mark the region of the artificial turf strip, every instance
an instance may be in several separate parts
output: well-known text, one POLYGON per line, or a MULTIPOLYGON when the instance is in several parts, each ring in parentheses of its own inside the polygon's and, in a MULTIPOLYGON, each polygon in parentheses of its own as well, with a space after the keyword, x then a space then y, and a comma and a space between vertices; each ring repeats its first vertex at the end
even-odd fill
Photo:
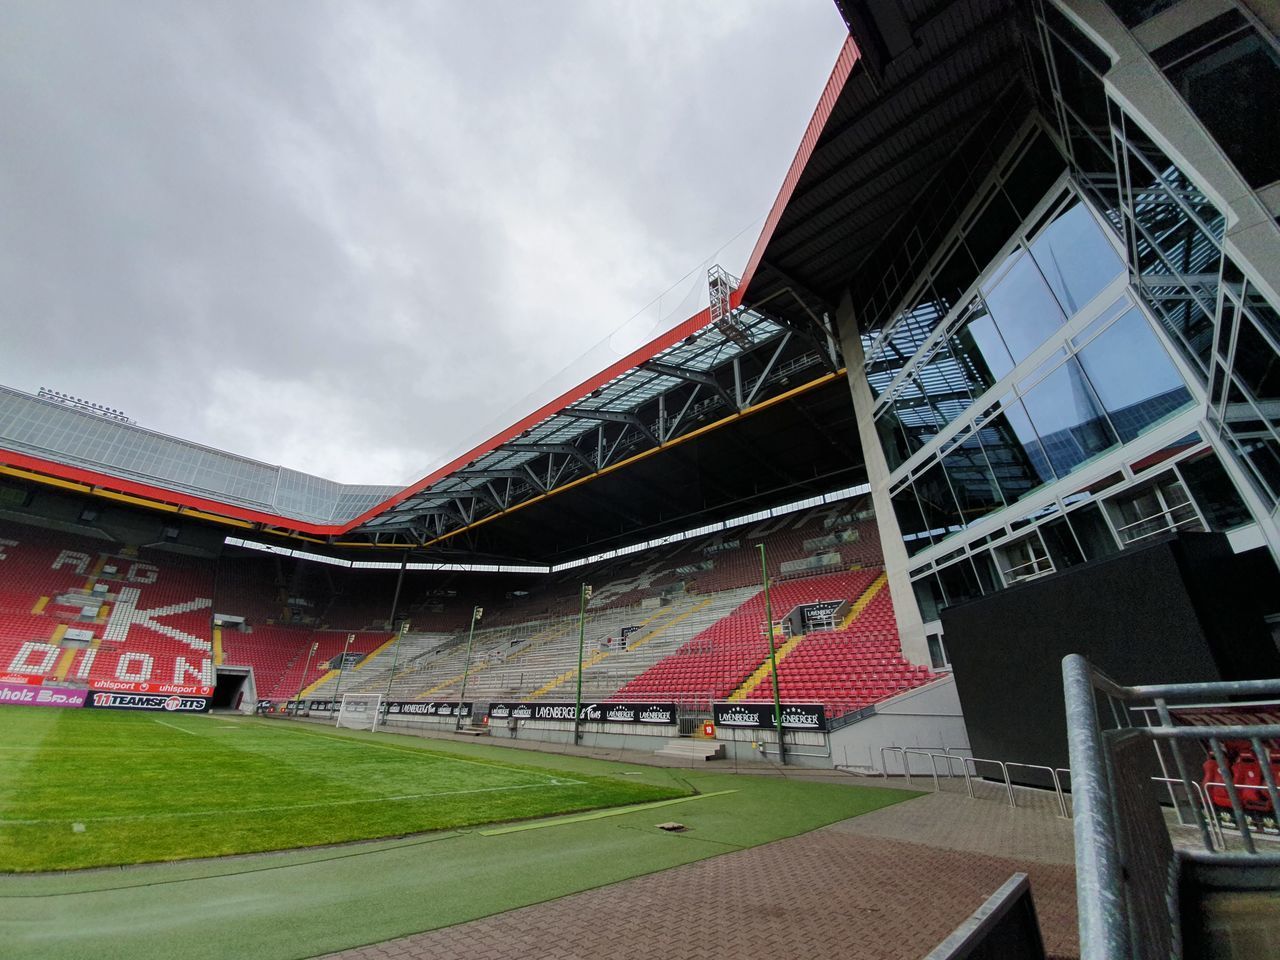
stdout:
MULTIPOLYGON (((686 805, 679 816, 688 831, 671 835, 655 828, 656 816, 643 810, 609 818, 491 837, 467 830, 332 848, 59 875, 0 877, 0 922, 6 960, 71 960, 82 957, 168 960, 177 954, 195 960, 300 958, 458 923, 786 837, 916 796, 908 791, 636 766, 561 755, 545 755, 476 743, 428 742, 425 746, 463 758, 566 771, 575 776, 626 776, 655 785, 682 784, 704 793, 735 791, 686 805)), ((351 733, 352 739, 375 739, 375 735, 351 733)))
POLYGON ((0 716, 0 871, 45 871, 268 851, 399 835, 648 802, 687 795, 688 789, 676 783, 656 784, 609 776, 586 775, 444 753, 383 736, 371 742, 297 724, 235 721, 200 716, 5 707, 0 716))

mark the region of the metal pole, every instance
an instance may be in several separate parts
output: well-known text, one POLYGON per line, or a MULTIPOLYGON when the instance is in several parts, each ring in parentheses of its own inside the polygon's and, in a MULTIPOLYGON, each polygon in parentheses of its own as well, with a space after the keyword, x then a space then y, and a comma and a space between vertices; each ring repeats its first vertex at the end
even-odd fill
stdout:
POLYGON ((309 651, 303 673, 300 682, 297 696, 295 700, 294 714, 295 718, 301 705, 302 692, 306 685, 306 679, 309 673, 309 669, 312 658, 316 652, 318 647, 318 642, 313 642, 309 651))
POLYGON ((577 744, 580 740, 581 709, 582 695, 582 671, 585 628, 585 609, 587 600, 591 595, 591 587, 584 583, 581 588, 580 595, 579 636, 577 674, 577 688, 575 704, 574 735, 574 743, 577 744))
POLYGON ((475 627, 477 621, 482 615, 483 611, 482 607, 477 606, 473 608, 468 637, 464 665, 464 671, 455 721, 455 730, 461 729, 462 723, 461 711, 465 696, 469 670, 469 666, 475 627))
POLYGON ((768 640, 772 678, 772 683, 775 711, 775 722, 778 739, 778 748, 779 762, 785 765, 785 748, 783 738, 783 728, 775 646, 774 640, 769 577, 767 569, 766 548, 762 541, 759 545, 766 610, 766 631, 768 640))
MULTIPOLYGON (((391 695, 392 685, 398 663, 398 653, 401 642, 408 631, 410 626, 410 621, 406 620, 402 622, 393 647, 393 659, 390 672, 388 678, 384 701, 389 703, 391 695)), ((384 714, 384 723, 385 719, 386 714, 384 714)))
POLYGON ((341 698, 340 693, 347 660, 347 654, 355 636, 354 634, 348 634, 339 666, 339 675, 337 685, 335 692, 334 699, 340 710, 341 704, 341 698))

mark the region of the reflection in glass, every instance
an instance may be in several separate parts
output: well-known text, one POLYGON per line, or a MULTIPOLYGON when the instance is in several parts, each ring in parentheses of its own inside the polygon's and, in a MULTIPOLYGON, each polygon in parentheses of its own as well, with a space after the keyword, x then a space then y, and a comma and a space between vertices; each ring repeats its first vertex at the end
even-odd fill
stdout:
POLYGON ((938 572, 946 598, 947 605, 955 604, 980 597, 982 593, 969 559, 965 558, 948 566, 941 568, 938 572))
POLYGON ((976 300, 963 325, 951 338, 951 349, 961 372, 970 385, 971 394, 976 398, 1013 370, 1014 363, 991 317, 981 300, 976 300))
POLYGON ((1222 467, 1212 449, 1206 449, 1177 464, 1177 469, 1192 497, 1213 530, 1226 530, 1250 522, 1251 517, 1234 485, 1222 467))
POLYGON ((883 411, 875 421, 876 430, 890 470, 894 470, 909 458, 912 452, 893 408, 890 406, 883 411))
POLYGON ((1063 517, 1045 524, 1040 529, 1041 534, 1056 569, 1060 570, 1084 562, 1084 557, 1071 529, 1068 525, 1067 519, 1063 517))
POLYGON ((1106 285, 1123 271, 1123 263, 1083 204, 1078 201, 1053 221, 1031 245, 1031 253, 1067 315, 1073 315, 1097 295, 1106 285))
POLYGON ((931 538, 912 485, 908 484, 891 498, 903 541, 910 556, 931 545, 931 538))
POLYGON ((1064 317, 1032 258, 1023 252, 1013 257, 1014 263, 995 284, 984 288, 984 297, 991 313, 1015 362, 1021 362, 1061 327, 1064 317))
POLYGON ((1117 439, 1098 400, 1075 359, 1070 359, 1023 396, 1023 402, 1041 440, 1048 458, 1059 476, 1065 475, 1082 463, 1116 445, 1117 439))
POLYGON ((972 434, 942 458, 943 467, 954 491, 962 522, 967 524, 1005 505, 992 470, 977 436, 972 434))
POLYGON ((925 523, 936 541, 961 528, 962 524, 958 507, 953 493, 940 463, 936 462, 912 482, 913 483, 925 523))
POLYGON ((1088 504, 1068 513, 1067 518, 1086 560, 1091 561, 1119 552, 1119 546, 1099 507, 1095 504, 1088 504))
POLYGON ((998 485, 1006 502, 1011 504, 1027 493, 1054 479, 1054 474, 1034 429, 1021 403, 1013 399, 1001 413, 989 420, 979 431, 979 437, 998 485))
POLYGON ((1077 355, 1122 442, 1129 442, 1150 426, 1190 404, 1192 398, 1183 381, 1139 310, 1131 309, 1077 355))
POLYGON ((941 586, 936 575, 932 573, 916 581, 912 584, 922 620, 926 622, 938 619, 945 602, 941 586))

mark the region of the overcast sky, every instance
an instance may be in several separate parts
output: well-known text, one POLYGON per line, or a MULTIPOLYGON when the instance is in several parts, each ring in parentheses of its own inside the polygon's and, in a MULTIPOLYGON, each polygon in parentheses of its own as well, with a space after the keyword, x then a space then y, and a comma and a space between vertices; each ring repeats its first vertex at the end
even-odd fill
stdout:
POLYGON ((832 0, 534 0, 427 2, 5 0, 0 6, 0 383, 35 392, 42 385, 123 410, 142 425, 224 449, 349 482, 406 482, 533 409, 529 395, 586 376, 656 332, 661 315, 693 312, 709 258, 739 271, 784 175, 845 35, 832 0))

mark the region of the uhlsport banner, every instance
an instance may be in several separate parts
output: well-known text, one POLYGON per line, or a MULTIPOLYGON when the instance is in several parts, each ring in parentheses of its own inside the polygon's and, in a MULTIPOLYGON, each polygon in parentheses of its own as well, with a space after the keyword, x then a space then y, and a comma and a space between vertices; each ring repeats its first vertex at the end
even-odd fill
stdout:
MULTIPOLYGON (((674 703, 606 702, 583 702, 580 718, 582 722, 672 725, 676 723, 676 708, 674 703)), ((575 702, 496 702, 490 704, 489 715, 491 721, 522 720, 567 721, 572 722, 575 718, 575 702)))
POLYGON ((92 708, 109 709, 120 709, 167 712, 201 712, 209 710, 209 697, 190 696, 97 691, 91 691, 85 705, 92 708))
MULTIPOLYGON (((713 704, 714 723, 719 727, 755 729, 776 729, 775 707, 772 702, 728 702, 713 704)), ((781 713, 783 730, 800 730, 823 731, 827 729, 824 706, 820 704, 782 704, 781 713)))
POLYGON ((43 707, 79 708, 84 706, 87 693, 85 690, 76 690, 3 682, 0 686, 0 705, 9 705, 43 707))

